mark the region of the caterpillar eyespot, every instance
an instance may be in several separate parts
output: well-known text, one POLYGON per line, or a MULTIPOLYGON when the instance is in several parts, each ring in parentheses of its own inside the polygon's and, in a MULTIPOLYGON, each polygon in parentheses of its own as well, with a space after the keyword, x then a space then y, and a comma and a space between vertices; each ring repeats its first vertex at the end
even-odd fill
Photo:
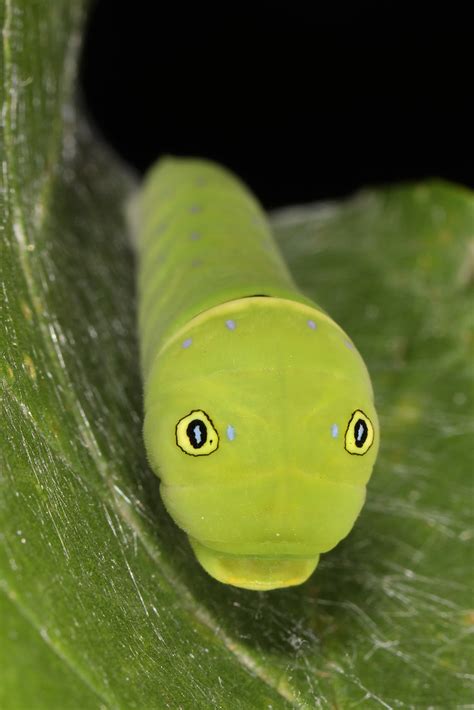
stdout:
POLYGON ((194 456, 206 456, 211 454, 218 448, 219 440, 218 434, 207 414, 201 410, 194 410, 177 422, 176 429, 176 442, 178 447, 185 453, 194 456))
POLYGON ((359 409, 354 411, 348 424, 345 436, 345 448, 350 454, 362 456, 367 453, 374 441, 374 429, 370 420, 364 412, 359 409))
POLYGON ((302 584, 316 568, 321 553, 327 552, 349 533, 362 507, 379 444, 378 423, 368 371, 353 342, 337 323, 297 287, 273 238, 264 213, 251 192, 227 170, 204 160, 165 158, 152 168, 129 210, 138 263, 140 356, 145 400, 144 438, 149 460, 161 479, 160 491, 166 508, 177 524, 185 530, 198 561, 209 574, 220 582, 249 589, 266 590, 302 584), (358 408, 349 415, 347 402, 355 402, 358 408))

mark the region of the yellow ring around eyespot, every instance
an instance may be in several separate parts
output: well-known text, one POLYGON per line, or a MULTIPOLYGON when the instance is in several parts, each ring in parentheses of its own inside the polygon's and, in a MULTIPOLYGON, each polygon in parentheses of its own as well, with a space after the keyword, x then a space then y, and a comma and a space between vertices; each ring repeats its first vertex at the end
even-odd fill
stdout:
POLYGON ((352 455, 364 455, 369 450, 373 443, 374 439, 374 428, 368 416, 361 410, 358 409, 353 412, 353 413, 349 421, 345 434, 345 440, 344 444, 346 451, 352 455), (360 420, 364 421, 367 427, 367 438, 361 447, 356 444, 355 424, 360 420))
POLYGON ((179 420, 176 426, 176 442, 178 447, 185 453, 192 456, 204 456, 209 455, 217 449, 219 444, 219 436, 209 416, 202 410, 192 410, 189 414, 179 420), (194 448, 188 436, 187 429, 189 425, 193 420, 197 420, 205 425, 207 432, 207 436, 206 440, 202 446, 198 448, 194 448))

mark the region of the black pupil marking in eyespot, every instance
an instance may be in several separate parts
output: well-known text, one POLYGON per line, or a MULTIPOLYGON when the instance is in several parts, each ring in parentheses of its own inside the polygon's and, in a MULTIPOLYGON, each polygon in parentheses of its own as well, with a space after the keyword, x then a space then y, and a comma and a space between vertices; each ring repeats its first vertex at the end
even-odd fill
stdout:
POLYGON ((191 444, 193 448, 198 449, 202 447, 206 443, 207 439, 207 428, 203 421, 198 419, 194 419, 187 425, 186 433, 191 444))
POLYGON ((367 439, 368 433, 368 427, 366 423, 363 419, 358 419, 355 425, 355 443, 358 448, 362 448, 367 439))

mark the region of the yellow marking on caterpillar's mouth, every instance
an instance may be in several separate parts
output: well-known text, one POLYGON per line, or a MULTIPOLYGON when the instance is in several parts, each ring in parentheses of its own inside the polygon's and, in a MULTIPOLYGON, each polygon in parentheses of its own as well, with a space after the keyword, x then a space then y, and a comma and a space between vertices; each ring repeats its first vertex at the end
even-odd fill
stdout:
POLYGON ((306 581, 313 572, 319 561, 319 555, 310 558, 302 557, 273 557, 243 556, 215 551, 203 545, 195 539, 190 538, 190 542, 197 558, 204 569, 214 578, 223 583, 242 588, 260 591, 264 591, 298 585, 306 581))

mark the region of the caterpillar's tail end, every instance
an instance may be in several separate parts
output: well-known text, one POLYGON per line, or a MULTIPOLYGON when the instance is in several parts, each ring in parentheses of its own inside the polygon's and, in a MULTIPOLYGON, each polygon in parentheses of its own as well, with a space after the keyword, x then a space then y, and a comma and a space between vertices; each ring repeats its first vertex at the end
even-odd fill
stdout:
POLYGON ((301 584, 307 580, 316 568, 319 561, 319 555, 311 558, 298 558, 252 557, 228 554, 213 550, 190 538, 191 545, 198 560, 207 573, 220 582, 234 586, 251 590, 265 591, 297 585, 301 584))

